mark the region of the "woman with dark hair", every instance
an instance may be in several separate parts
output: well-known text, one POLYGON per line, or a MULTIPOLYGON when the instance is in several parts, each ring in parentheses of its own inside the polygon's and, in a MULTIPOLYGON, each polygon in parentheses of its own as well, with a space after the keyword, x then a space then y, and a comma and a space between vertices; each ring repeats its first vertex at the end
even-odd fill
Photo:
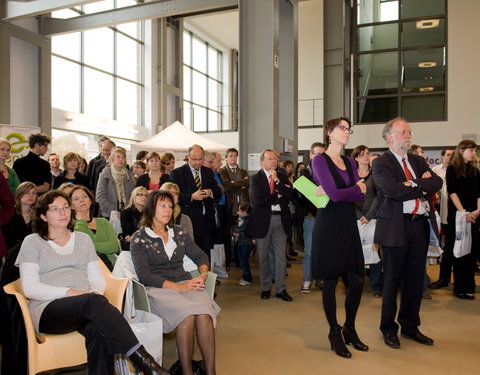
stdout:
POLYGON ((175 167, 175 159, 174 155, 168 152, 162 154, 160 159, 163 170, 165 174, 165 175, 169 176, 171 172, 175 167))
POLYGON ((87 167, 88 169, 88 164, 85 158, 79 155, 80 160, 78 170, 78 172, 84 175, 86 175, 87 167))
POLYGON ((323 153, 314 157, 312 161, 312 167, 314 180, 321 188, 317 193, 325 193, 330 197, 330 201, 325 208, 318 209, 313 230, 312 247, 312 278, 324 281, 322 297, 324 310, 330 327, 329 339, 331 344, 331 348, 337 355, 349 358, 351 354, 345 344, 352 344, 356 350, 368 351, 368 346, 362 343, 355 330, 355 318, 361 299, 364 276, 364 258, 358 230, 354 202, 363 200, 366 192, 366 185, 359 177, 354 160, 342 155, 343 148, 347 144, 352 133, 350 120, 344 117, 328 120, 324 127, 325 144, 329 144, 327 150, 323 153), (345 302, 346 318, 343 328, 337 323, 335 290, 340 276, 347 286, 345 302))
POLYGON ((75 186, 69 194, 74 212, 73 218, 75 219, 75 231, 86 233, 92 239, 97 254, 104 262, 110 270, 113 270, 113 265, 115 264, 116 256, 120 250, 119 243, 116 233, 111 223, 104 218, 94 217, 95 205, 95 199, 90 190, 83 186, 75 186))
POLYGON ((287 159, 284 163, 284 168, 287 175, 288 180, 293 184, 293 183, 296 178, 296 177, 294 174, 294 165, 292 161, 288 160, 287 159))
MULTIPOLYGON (((372 169, 370 163, 370 151, 366 145, 358 145, 352 152, 351 156, 355 161, 357 166, 359 177, 364 181, 367 190, 364 196, 364 201, 359 201, 355 202, 356 215, 361 224, 365 225, 375 218, 378 207, 377 190, 372 175, 372 169)), ((378 263, 369 265, 370 286, 374 297, 380 298, 383 284, 382 279, 382 264, 380 260, 378 263)))
POLYGON ((111 217, 112 212, 116 212, 119 219, 120 213, 126 206, 130 198, 131 193, 135 186, 133 180, 133 176, 127 167, 126 160, 126 149, 116 146, 111 151, 107 166, 103 169, 99 176, 96 191, 96 199, 99 205, 100 213, 101 216, 108 219, 111 217))
POLYGON ((184 228, 173 224, 172 216, 174 204, 174 199, 171 194, 165 191, 157 190, 150 194, 144 207, 141 229, 133 234, 130 249, 134 266, 140 282, 146 286, 148 296, 153 312, 163 319, 164 332, 168 333, 176 329, 177 348, 183 374, 192 375, 192 356, 195 332, 201 350, 207 374, 215 375, 215 343, 214 328, 216 324, 216 318, 220 309, 204 290, 208 268, 208 257, 193 241, 184 228), (183 269, 183 260, 185 254, 198 266, 200 275, 194 278, 183 269))
POLYGON ((15 195, 15 213, 11 220, 7 223, 3 229, 7 247, 7 249, 10 249, 17 244, 22 242, 26 236, 32 233, 32 226, 33 208, 37 201, 38 194, 35 185, 31 182, 27 181, 20 184, 17 188, 15 195))
POLYGON ((79 168, 81 160, 81 157, 77 154, 73 152, 68 152, 63 159, 63 166, 64 170, 54 179, 53 185, 53 189, 56 189, 64 183, 68 182, 72 183, 76 185, 82 185, 89 189, 90 189, 90 185, 89 180, 87 176, 79 172, 79 168))
POLYGON ((471 140, 463 140, 457 146, 446 172, 447 191, 449 196, 448 205, 447 230, 445 234, 446 241, 445 252, 452 254, 456 236, 456 215, 457 211, 467 211, 466 221, 471 224, 472 247, 470 253, 459 258, 454 257, 453 264, 454 286, 453 291, 456 297, 462 299, 473 300, 475 291, 475 270, 478 253, 480 220, 478 219, 480 215, 480 173, 478 169, 478 163, 476 155, 477 144, 471 140))
POLYGON ((123 243, 128 245, 128 249, 123 246, 124 250, 129 250, 129 243, 134 232, 138 230, 142 215, 143 209, 148 195, 148 191, 144 186, 139 186, 134 189, 131 196, 129 203, 126 208, 122 211, 120 216, 122 231, 123 243))
POLYGON ((67 197, 64 193, 54 190, 41 195, 35 210, 33 225, 34 233, 26 237, 15 264, 20 268, 20 277, 23 291, 29 300, 29 308, 35 329, 39 333, 65 334, 76 330, 86 338, 88 374, 93 375, 113 374, 113 355, 119 353, 127 354, 138 370, 151 375, 168 374, 165 370, 159 366, 138 341, 124 317, 103 295, 105 288, 105 281, 91 239, 85 234, 73 231, 73 222, 71 218, 71 208, 67 197))
POLYGON ((296 165, 295 170, 295 174, 294 172, 295 178, 297 178, 301 176, 301 171, 306 168, 305 163, 301 162, 300 162, 296 165))
POLYGON ((148 152, 146 159, 147 172, 139 176, 137 180, 136 186, 142 186, 148 189, 149 191, 158 190, 162 183, 168 182, 169 176, 165 174, 160 158, 159 154, 155 152, 148 152))

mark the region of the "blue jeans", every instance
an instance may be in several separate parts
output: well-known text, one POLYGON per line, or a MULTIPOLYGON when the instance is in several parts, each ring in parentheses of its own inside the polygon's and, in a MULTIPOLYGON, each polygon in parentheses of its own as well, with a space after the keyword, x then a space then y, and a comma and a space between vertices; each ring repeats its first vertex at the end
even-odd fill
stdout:
POLYGON ((369 270, 370 284, 372 292, 377 292, 381 293, 382 291, 383 284, 382 279, 382 263, 381 261, 377 263, 369 265, 369 270))
POLYGON ((242 279, 249 282, 252 282, 252 277, 249 262, 249 258, 251 251, 251 245, 247 244, 246 245, 242 245, 236 246, 235 247, 238 253, 240 266, 242 270, 242 279))
POLYGON ((312 236, 315 219, 316 218, 307 216, 304 218, 303 227, 304 251, 304 256, 302 264, 303 270, 303 281, 312 281, 311 259, 312 251, 312 236))

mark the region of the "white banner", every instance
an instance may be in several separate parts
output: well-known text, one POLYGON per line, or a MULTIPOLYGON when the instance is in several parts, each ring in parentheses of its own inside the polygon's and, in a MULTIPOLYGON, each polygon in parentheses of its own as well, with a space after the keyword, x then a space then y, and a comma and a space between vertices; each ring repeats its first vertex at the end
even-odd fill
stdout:
POLYGON ((29 148, 28 139, 31 134, 37 133, 41 133, 41 129, 37 127, 20 126, 0 124, 0 137, 7 139, 11 145, 11 157, 7 160, 7 164, 11 166, 15 160, 24 156, 29 152, 29 148))

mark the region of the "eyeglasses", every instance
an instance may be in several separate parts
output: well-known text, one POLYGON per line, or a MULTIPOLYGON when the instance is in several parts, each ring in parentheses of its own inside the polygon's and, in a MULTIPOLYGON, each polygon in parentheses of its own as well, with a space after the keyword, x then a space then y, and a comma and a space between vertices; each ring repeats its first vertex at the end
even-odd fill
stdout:
POLYGON ((61 212, 68 212, 72 209, 71 208, 70 206, 66 206, 62 207, 56 207, 46 210, 58 215, 61 212))
POLYGON ((350 134, 353 134, 353 130, 350 128, 346 127, 342 125, 338 125, 334 127, 335 128, 333 129, 338 128, 342 131, 347 132, 350 134))

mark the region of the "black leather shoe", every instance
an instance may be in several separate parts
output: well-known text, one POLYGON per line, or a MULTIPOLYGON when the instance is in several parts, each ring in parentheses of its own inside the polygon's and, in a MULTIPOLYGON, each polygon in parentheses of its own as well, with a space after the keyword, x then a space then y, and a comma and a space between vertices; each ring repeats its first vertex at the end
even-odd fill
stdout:
POLYGON ((432 345, 434 344, 434 340, 424 335, 418 331, 414 332, 402 332, 401 334, 403 337, 411 339, 420 343, 424 345, 432 345))
POLYGON ((276 298, 280 298, 284 301, 289 302, 293 301, 293 298, 289 295, 285 289, 280 293, 275 294, 276 298))
POLYGON ((430 288, 433 289, 438 289, 442 288, 447 287, 449 286, 449 282, 447 280, 443 279, 442 279, 437 280, 437 281, 430 284, 430 288))
POLYGON ((390 347, 395 349, 399 349, 400 347, 400 342, 398 338, 397 334, 391 333, 387 333, 389 334, 384 334, 383 336, 385 344, 390 347))
POLYGON ((474 300, 475 296, 471 294, 455 293, 455 296, 460 299, 470 300, 474 300))
POLYGON ((355 329, 354 325, 344 325, 342 332, 345 344, 347 345, 350 344, 357 350, 362 351, 368 351, 369 347, 362 342, 361 341, 358 336, 355 329))
POLYGON ((261 299, 265 300, 270 298, 271 292, 270 290, 266 291, 262 291, 261 295, 261 299))
POLYGON ((335 327, 330 329, 329 335, 328 336, 331 346, 331 350, 334 351, 339 356, 346 358, 350 358, 352 355, 351 353, 346 346, 342 336, 341 326, 337 326, 335 327))
POLYGON ((138 370, 142 371, 144 375, 167 375, 171 373, 163 368, 158 364, 156 362, 152 356, 147 352, 144 346, 140 346, 134 353, 129 356, 129 358, 135 366, 136 366, 138 370))

